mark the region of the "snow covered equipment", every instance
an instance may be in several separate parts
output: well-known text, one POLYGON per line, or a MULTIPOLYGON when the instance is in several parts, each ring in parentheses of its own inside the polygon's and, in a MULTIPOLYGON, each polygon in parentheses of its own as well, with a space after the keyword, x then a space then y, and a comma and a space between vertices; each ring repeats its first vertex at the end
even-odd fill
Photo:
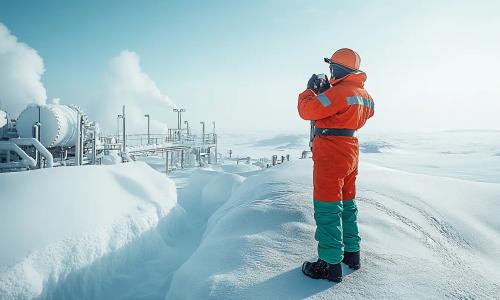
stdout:
MULTIPOLYGON (((360 252, 360 240, 357 222, 357 208, 354 201, 356 194, 355 184, 358 171, 359 148, 358 139, 354 136, 354 132, 364 126, 367 120, 374 115, 374 101, 364 87, 367 75, 359 70, 360 58, 356 52, 350 49, 344 48, 335 52, 329 59, 325 59, 330 65, 332 76, 329 82, 331 86, 326 90, 322 91, 315 89, 317 85, 308 85, 308 89, 299 94, 298 101, 298 110, 300 117, 306 120, 313 121, 316 129, 313 136, 312 147, 314 165, 313 174, 313 198, 315 214, 316 228, 315 238, 318 242, 318 255, 320 259, 330 264, 336 264, 343 261, 344 251, 351 252, 360 252)), ((355 269, 360 264, 350 263, 355 269)), ((318 79, 312 78, 308 82, 313 83, 318 79)))
POLYGON ((314 262, 309 262, 307 261, 303 263, 302 267, 302 271, 305 275, 314 279, 325 279, 333 282, 337 282, 337 283, 342 281, 342 268, 340 263, 334 264, 330 264, 318 258, 318 261, 314 262))
POLYGON ((7 123, 7 113, 1 110, 0 111, 0 128, 4 127, 7 123))
POLYGON ((342 262, 347 265, 350 269, 356 270, 360 269, 360 253, 359 251, 355 252, 351 252, 345 251, 344 253, 344 257, 342 262))

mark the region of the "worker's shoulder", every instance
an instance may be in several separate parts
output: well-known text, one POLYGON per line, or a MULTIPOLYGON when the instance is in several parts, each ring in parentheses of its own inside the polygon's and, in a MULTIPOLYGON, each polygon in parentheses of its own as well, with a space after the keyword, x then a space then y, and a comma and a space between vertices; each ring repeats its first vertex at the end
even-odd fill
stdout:
POLYGON ((354 86, 346 84, 342 84, 340 83, 334 85, 324 92, 325 95, 330 98, 335 98, 351 96, 356 94, 357 88, 354 86))

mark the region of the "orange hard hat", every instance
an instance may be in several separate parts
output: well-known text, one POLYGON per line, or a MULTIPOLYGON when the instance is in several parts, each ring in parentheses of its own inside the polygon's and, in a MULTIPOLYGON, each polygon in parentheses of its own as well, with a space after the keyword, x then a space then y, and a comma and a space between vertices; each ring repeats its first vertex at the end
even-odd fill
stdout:
POLYGON ((358 70, 360 66, 360 62, 361 60, 359 54, 352 50, 352 49, 347 48, 343 48, 336 51, 333 54, 330 59, 325 59, 326 62, 338 64, 353 70, 358 70))

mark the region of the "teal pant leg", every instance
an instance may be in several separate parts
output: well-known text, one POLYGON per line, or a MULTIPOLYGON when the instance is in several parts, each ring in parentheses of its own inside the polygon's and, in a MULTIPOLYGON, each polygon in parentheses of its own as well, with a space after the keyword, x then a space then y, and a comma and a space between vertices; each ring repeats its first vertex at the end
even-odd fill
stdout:
POLYGON ((319 258, 331 264, 336 264, 342 262, 344 247, 342 241, 342 201, 330 202, 323 202, 314 200, 314 217, 316 222, 316 226, 315 238, 318 242, 318 254, 319 258))
POLYGON ((342 219, 343 233, 343 240, 345 247, 345 251, 350 252, 356 252, 360 251, 360 243, 361 239, 359 233, 357 222, 357 218, 358 210, 356 204, 354 200, 344 200, 343 203, 342 219))

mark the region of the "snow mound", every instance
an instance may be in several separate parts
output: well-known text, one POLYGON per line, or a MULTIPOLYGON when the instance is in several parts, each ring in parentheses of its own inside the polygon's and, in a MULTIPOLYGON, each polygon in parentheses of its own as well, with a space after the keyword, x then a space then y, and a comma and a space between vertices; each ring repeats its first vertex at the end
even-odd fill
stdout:
POLYGON ((303 260, 316 260, 315 229, 312 204, 312 160, 305 159, 292 161, 245 176, 223 172, 224 166, 177 171, 169 174, 178 184, 178 203, 173 182, 143 163, 49 169, 20 173, 0 174, 1 197, 0 206, 0 299, 42 298, 47 299, 296 299, 311 298, 381 299, 392 298, 495 298, 500 287, 500 228, 498 199, 500 184, 478 182, 409 173, 361 162, 358 189, 359 224, 362 237, 362 269, 354 272, 344 268, 344 281, 338 285, 304 277, 300 269, 303 260))
POLYGON ((309 141, 307 137, 303 135, 277 135, 271 138, 258 141, 253 144, 254 147, 271 147, 275 149, 283 149, 298 148, 302 148, 307 147, 309 141))
POLYGON ((497 204, 500 185, 414 174, 379 167, 369 164, 361 164, 358 199, 360 228, 362 236, 362 269, 354 272, 344 269, 345 280, 339 284, 313 280, 302 275, 300 268, 303 261, 316 259, 312 202, 312 164, 311 160, 300 160, 276 167, 247 178, 232 194, 230 198, 210 217, 205 231, 198 247, 190 257, 175 273, 165 299, 286 299, 319 298, 327 299, 404 298, 495 298, 500 287, 500 277, 498 257, 500 250, 500 208, 497 204))
POLYGON ((381 153, 395 148, 393 145, 387 142, 380 140, 376 141, 369 141, 360 143, 360 151, 364 153, 381 153))
POLYGON ((262 170, 262 168, 258 166, 251 164, 247 164, 243 162, 239 164, 228 164, 220 166, 220 170, 224 172, 230 173, 241 174, 258 171, 262 170))
MULTIPOLYGON (((0 242, 0 299, 54 298, 95 298, 97 288, 102 292, 102 279, 117 276, 130 262, 159 250, 165 250, 163 238, 155 231, 161 220, 171 213, 176 203, 176 190, 173 182, 143 163, 131 163, 109 166, 94 166, 45 169, 19 173, 0 174, 0 189, 2 193, 0 204, 0 242)), ((119 291, 109 292, 115 299, 119 291)))
POLYGON ((110 150, 108 154, 103 156, 102 160, 102 164, 105 165, 112 165, 122 163, 122 158, 120 155, 118 150, 110 150))
POLYGON ((225 173, 221 173, 221 174, 214 176, 204 187, 201 192, 201 208, 207 215, 211 215, 216 209, 227 201, 231 196, 234 190, 244 181, 244 177, 235 174, 225 173))

